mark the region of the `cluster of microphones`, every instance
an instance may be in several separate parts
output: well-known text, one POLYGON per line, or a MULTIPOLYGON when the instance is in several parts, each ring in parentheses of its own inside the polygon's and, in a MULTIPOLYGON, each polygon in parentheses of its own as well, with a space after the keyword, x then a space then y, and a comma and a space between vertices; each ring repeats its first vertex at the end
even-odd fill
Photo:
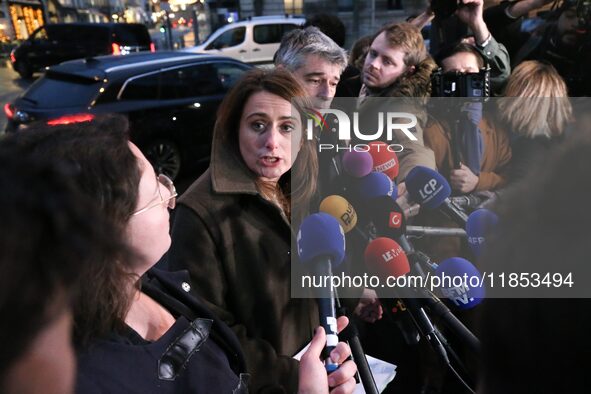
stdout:
MULTIPOLYGON (((463 383, 469 386, 452 366, 450 359, 462 367, 461 362, 447 340, 430 318, 434 316, 469 349, 479 352, 479 339, 453 314, 452 309, 464 310, 473 308, 481 302, 485 295, 481 274, 472 263, 461 257, 449 258, 437 264, 423 253, 413 248, 409 236, 452 235, 467 238, 468 244, 476 258, 482 254, 488 237, 492 234, 498 220, 495 213, 487 209, 477 209, 469 214, 452 199, 450 185, 442 175, 428 167, 415 166, 405 178, 406 192, 400 197, 395 181, 400 168, 397 156, 384 142, 371 142, 368 151, 348 151, 338 157, 338 186, 330 189, 339 193, 326 196, 321 202, 318 213, 311 214, 303 220, 298 233, 297 244, 299 260, 308 266, 314 275, 333 276, 333 270, 346 260, 348 235, 363 239, 365 247, 363 258, 367 272, 380 278, 380 283, 385 283, 388 277, 398 278, 406 275, 447 277, 480 278, 480 286, 470 286, 467 282, 457 285, 458 281, 438 281, 442 285, 434 289, 414 285, 387 289, 380 287, 374 289, 379 297, 387 317, 393 312, 404 310, 404 318, 392 318, 408 339, 426 340, 463 383), (418 204, 421 210, 440 210, 457 224, 460 228, 438 228, 406 225, 412 213, 411 207, 418 204)), ((318 290, 317 296, 321 323, 327 332, 327 354, 337 342, 335 303, 339 303, 336 290, 328 280, 327 286, 318 290)), ((325 362, 328 371, 337 367, 328 357, 325 362)), ((374 392, 370 383, 361 377, 367 392, 374 392)))

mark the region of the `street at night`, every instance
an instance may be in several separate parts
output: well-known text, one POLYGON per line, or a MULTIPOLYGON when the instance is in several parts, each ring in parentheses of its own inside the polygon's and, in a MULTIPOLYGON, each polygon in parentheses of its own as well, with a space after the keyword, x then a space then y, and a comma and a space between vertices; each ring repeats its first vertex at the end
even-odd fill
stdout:
MULTIPOLYGON (((24 80, 13 70, 8 61, 3 61, 0 65, 0 102, 3 108, 6 103, 13 101, 20 93, 21 93, 25 90, 34 82, 35 78, 28 80, 24 80)), ((7 122, 6 115, 3 110, 0 114, 0 133, 3 133, 7 122)))

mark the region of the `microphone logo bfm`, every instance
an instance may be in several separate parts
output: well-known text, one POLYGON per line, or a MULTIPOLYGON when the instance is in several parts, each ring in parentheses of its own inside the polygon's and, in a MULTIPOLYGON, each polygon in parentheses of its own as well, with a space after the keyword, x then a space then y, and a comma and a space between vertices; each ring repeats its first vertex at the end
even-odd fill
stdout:
POLYGON ((394 211, 395 212, 390 212, 390 217, 388 225, 391 228, 400 228, 402 223, 402 214, 394 211))
POLYGON ((441 292, 444 297, 452 301, 456 306, 467 305, 474 301, 474 297, 469 297, 470 287, 465 283, 463 286, 447 288, 441 288, 441 292))
POLYGON ((349 205, 348 203, 346 211, 340 216, 340 218, 344 224, 348 226, 351 224, 355 215, 353 207, 350 203, 349 205))

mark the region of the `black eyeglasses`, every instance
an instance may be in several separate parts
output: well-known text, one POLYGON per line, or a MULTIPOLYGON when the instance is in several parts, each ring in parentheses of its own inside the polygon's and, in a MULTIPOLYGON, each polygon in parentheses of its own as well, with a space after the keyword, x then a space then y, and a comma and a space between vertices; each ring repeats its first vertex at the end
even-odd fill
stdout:
POLYGON ((135 216, 140 214, 148 210, 166 203, 169 209, 173 209, 176 205, 176 198, 178 195, 175 188, 173 181, 167 176, 163 174, 157 176, 158 183, 162 185, 168 190, 169 194, 166 198, 162 196, 161 189, 162 188, 158 187, 158 191, 160 200, 141 209, 131 214, 131 216, 135 216))

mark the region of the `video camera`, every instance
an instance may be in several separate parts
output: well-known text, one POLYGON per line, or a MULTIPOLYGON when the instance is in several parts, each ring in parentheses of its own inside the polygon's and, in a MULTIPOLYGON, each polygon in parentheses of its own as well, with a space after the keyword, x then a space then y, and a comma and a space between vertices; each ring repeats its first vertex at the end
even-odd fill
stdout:
MULTIPOLYGON (((465 6, 461 0, 431 0, 431 9, 434 13, 437 18, 441 20, 446 19, 453 15, 457 9, 465 6)), ((590 1, 588 0, 579 0, 582 1, 590 1)))
POLYGON ((441 68, 434 72, 432 79, 432 97, 454 97, 477 98, 485 98, 490 97, 490 67, 484 67, 477 73, 467 73, 453 72, 443 73, 441 68))
POLYGON ((459 0, 433 0, 431 3, 431 8, 437 18, 441 19, 445 19, 451 16, 457 9, 459 5, 459 0))

